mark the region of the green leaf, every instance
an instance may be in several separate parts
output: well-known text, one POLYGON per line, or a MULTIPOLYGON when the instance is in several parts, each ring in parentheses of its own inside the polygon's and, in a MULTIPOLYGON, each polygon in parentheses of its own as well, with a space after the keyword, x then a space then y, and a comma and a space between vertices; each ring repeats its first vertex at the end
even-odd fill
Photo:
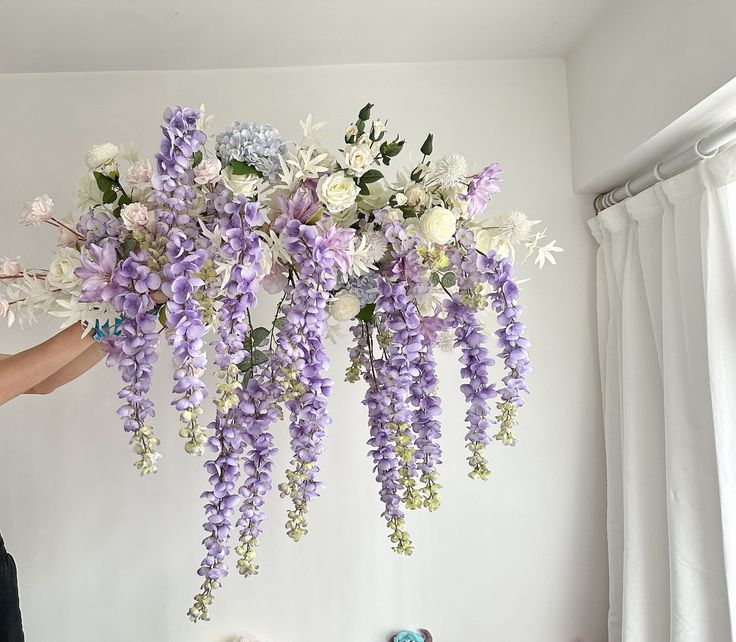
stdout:
POLYGON ((247 176, 257 176, 262 177, 262 173, 255 168, 251 165, 241 161, 235 160, 231 160, 228 165, 230 166, 234 175, 247 176))
POLYGON ((162 326, 166 328, 166 307, 165 305, 161 305, 158 315, 158 319, 162 326))
POLYGON ((440 282, 440 275, 434 272, 430 274, 430 283, 435 286, 439 284, 440 282))
POLYGON ((383 178, 384 176, 380 170, 374 169, 370 169, 363 174, 360 178, 360 183, 367 184, 376 182, 383 178))
POLYGON ((110 190, 103 192, 103 203, 105 204, 109 204, 115 202, 117 198, 117 195, 115 191, 110 190))
POLYGON ((433 148, 433 134, 429 133, 420 149, 423 155, 427 156, 432 154, 433 148))
POLYGON ((253 366, 250 359, 247 358, 238 364, 238 369, 242 372, 246 373, 252 370, 253 366))
POLYGON ((273 325, 276 328, 280 330, 285 326, 286 320, 286 316, 281 316, 283 317, 278 317, 274 320, 273 325))
POLYGON ((244 388, 252 377, 252 369, 248 369, 243 374, 242 381, 242 385, 244 388))
POLYGON ((367 121, 370 117, 371 111, 374 105, 369 102, 360 110, 358 117, 360 120, 367 121))
POLYGON ((126 255, 130 254, 134 250, 136 249, 137 245, 136 239, 129 238, 125 240, 123 245, 123 249, 126 255))
POLYGON ((115 189, 116 183, 114 180, 100 172, 95 171, 93 173, 96 183, 98 187, 103 193, 115 189))
POLYGON ((449 288, 456 284, 456 275, 452 272, 446 272, 441 278, 441 283, 444 287, 449 288))
POLYGON ((203 154, 201 150, 199 150, 193 154, 193 162, 192 166, 197 167, 201 162, 203 158, 203 154))
POLYGON ((264 327, 257 327, 251 331, 251 339, 254 346, 258 346, 263 344, 268 338, 270 334, 270 330, 264 327))
POLYGON ((370 323, 372 322, 376 306, 375 303, 371 303, 362 307, 360 311, 356 316, 358 320, 370 323))
POLYGON ((254 350, 251 354, 250 360, 253 366, 262 365, 268 361, 268 354, 260 350, 254 350))
POLYGON ((132 199, 128 196, 125 194, 121 194, 119 198, 119 199, 118 203, 121 207, 132 203, 132 199))

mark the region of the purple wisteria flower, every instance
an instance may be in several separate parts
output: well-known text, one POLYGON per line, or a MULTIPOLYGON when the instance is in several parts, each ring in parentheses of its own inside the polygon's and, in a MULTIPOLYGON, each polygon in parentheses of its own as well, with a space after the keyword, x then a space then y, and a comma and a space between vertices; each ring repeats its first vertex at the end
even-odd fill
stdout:
POLYGON ((178 395, 173 404, 179 412, 183 426, 179 434, 184 437, 187 453, 203 454, 206 437, 199 421, 202 410, 201 405, 206 395, 206 389, 201 377, 207 362, 203 337, 205 332, 204 311, 199 298, 204 284, 201 274, 209 255, 201 246, 199 227, 191 212, 197 198, 192 165, 195 153, 200 151, 206 140, 206 134, 198 127, 202 117, 201 112, 176 106, 166 109, 162 126, 163 138, 156 159, 156 171, 152 178, 156 201, 161 205, 156 211, 157 233, 167 237, 165 255, 167 262, 163 270, 162 290, 169 298, 166 305, 166 323, 168 339, 173 349, 175 367, 173 392, 178 395))
POLYGON ((290 497, 295 507, 289 511, 286 527, 289 536, 297 542, 307 531, 306 516, 309 502, 318 494, 321 484, 316 478, 318 471, 317 460, 324 449, 323 440, 325 429, 331 420, 327 412, 327 400, 333 385, 332 380, 324 376, 329 364, 324 345, 327 328, 327 304, 330 292, 336 285, 336 259, 333 251, 318 228, 292 220, 284 230, 284 245, 297 266, 298 276, 294 285, 290 287, 283 311, 285 322, 278 336, 277 347, 283 384, 285 405, 290 412, 289 427, 293 457, 286 481, 278 486, 282 496, 290 497))

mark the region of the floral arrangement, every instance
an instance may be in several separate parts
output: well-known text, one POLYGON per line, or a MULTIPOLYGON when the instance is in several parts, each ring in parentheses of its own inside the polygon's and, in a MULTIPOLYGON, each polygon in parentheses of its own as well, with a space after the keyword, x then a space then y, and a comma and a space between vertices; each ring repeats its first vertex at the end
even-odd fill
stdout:
POLYGON ((149 386, 161 339, 170 344, 175 366, 172 392, 186 451, 199 456, 208 451, 209 488, 205 492, 205 554, 198 572, 203 582, 188 615, 194 620, 207 619, 214 592, 227 572, 226 557, 234 548, 237 570, 246 577, 257 573, 256 550, 265 517, 265 501, 272 484, 276 421, 288 421, 292 461, 278 490, 293 503, 286 520, 287 534, 296 541, 307 532, 308 507, 321 490, 319 461, 330 420, 326 403, 333 386, 325 342, 339 324, 348 324, 352 336, 346 380, 363 380, 370 435, 368 445, 393 550, 411 555, 412 543, 405 526, 405 510, 439 507, 440 411, 435 355, 438 346, 458 349, 467 408, 465 433, 470 477, 487 479, 489 472, 486 450, 492 440, 514 446, 517 413, 528 390, 529 358, 512 262, 519 250, 542 266, 562 250, 520 212, 505 213, 490 222, 482 217, 490 198, 500 190, 501 168, 494 163, 470 175, 465 158, 454 154, 432 162, 433 135, 420 146, 421 158, 391 179, 384 173, 404 149, 405 141, 388 135, 385 121, 370 117, 373 105, 367 104, 345 131, 343 147, 336 156, 319 144, 321 125, 305 119, 301 142, 285 141, 273 126, 236 122, 211 140, 203 109, 172 107, 164 112, 160 150, 153 163, 113 144, 94 145, 85 158, 89 170, 77 192, 78 213, 55 217, 52 199, 44 194, 24 206, 20 221, 27 225, 50 224, 58 229, 58 247, 48 270, 24 268, 17 259, 0 259, 0 316, 27 324, 43 312, 63 317, 65 325, 80 321, 105 345, 108 365, 118 369, 122 379, 120 416, 136 457, 135 466, 143 474, 155 472, 160 458, 149 386), (496 341, 505 372, 499 385, 491 380, 493 359, 483 326, 487 311, 497 324, 496 341), (271 324, 256 327, 250 316, 263 292, 275 297, 271 324), (220 382, 209 392, 201 377, 210 361, 220 382), (215 418, 203 421, 205 398, 212 392, 215 418))

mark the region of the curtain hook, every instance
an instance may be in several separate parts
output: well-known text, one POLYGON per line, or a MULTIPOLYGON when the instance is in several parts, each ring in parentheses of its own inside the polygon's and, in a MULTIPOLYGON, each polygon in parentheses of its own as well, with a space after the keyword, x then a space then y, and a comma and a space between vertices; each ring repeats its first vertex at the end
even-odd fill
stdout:
POLYGON ((704 141, 701 139, 700 141, 696 142, 693 148, 695 154, 702 160, 707 160, 712 158, 716 156, 720 151, 720 147, 716 147, 710 154, 705 154, 699 150, 699 144, 704 141))

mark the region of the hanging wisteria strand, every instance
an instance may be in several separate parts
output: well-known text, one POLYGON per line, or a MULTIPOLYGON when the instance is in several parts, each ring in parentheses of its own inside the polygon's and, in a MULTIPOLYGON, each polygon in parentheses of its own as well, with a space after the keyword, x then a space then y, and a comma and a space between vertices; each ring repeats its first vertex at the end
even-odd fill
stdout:
POLYGON ((206 394, 206 389, 201 377, 207 364, 204 339, 205 329, 203 309, 195 294, 206 284, 200 273, 207 258, 207 252, 198 246, 199 228, 192 211, 197 205, 198 192, 194 187, 194 165, 206 141, 206 135, 199 127, 202 113, 178 106, 165 111, 160 150, 156 157, 157 172, 151 177, 156 199, 162 206, 157 210, 158 222, 167 238, 166 253, 167 262, 163 269, 163 292, 168 298, 166 305, 166 323, 168 340, 172 348, 175 367, 173 393, 179 396, 172 403, 180 413, 182 424, 180 435, 184 438, 186 451, 193 454, 203 454, 206 436, 199 420, 203 410, 201 406, 206 394))
POLYGON ((222 239, 220 250, 222 256, 233 262, 227 282, 221 287, 226 296, 219 310, 218 338, 213 344, 220 382, 217 391, 215 420, 210 426, 214 434, 208 438, 207 445, 216 455, 204 465, 212 488, 204 493, 207 520, 204 525, 207 535, 203 542, 208 551, 197 572, 205 579, 188 614, 192 620, 209 619, 209 605, 212 601, 214 591, 228 572, 225 560, 230 550, 228 543, 232 528, 232 516, 240 496, 236 484, 240 476, 244 450, 248 443, 248 425, 239 409, 243 397, 240 365, 250 357, 246 347, 246 338, 251 330, 248 318, 249 310, 255 306, 261 256, 259 235, 249 230, 262 222, 262 215, 257 202, 237 203, 237 207, 229 207, 220 200, 221 212, 218 221, 222 239))
POLYGON ((441 398, 436 394, 438 382, 432 341, 427 338, 423 332, 423 348, 417 364, 418 376, 411 384, 410 393, 410 401, 414 408, 412 412, 412 426, 415 436, 415 452, 416 466, 420 472, 420 485, 418 490, 422 498, 422 505, 431 511, 438 510, 440 502, 439 491, 441 487, 438 481, 438 467, 441 462, 442 453, 439 441, 441 434, 441 427, 438 417, 441 413, 441 398))
POLYGON ((521 393, 529 393, 526 377, 530 372, 528 349, 531 342, 524 336, 525 326, 520 320, 521 309, 518 303, 519 289, 512 277, 513 264, 506 258, 498 259, 492 252, 485 256, 479 256, 478 263, 480 272, 485 275, 492 289, 491 304, 496 313, 500 328, 496 330, 497 342, 501 350, 498 356, 502 359, 507 372, 502 379, 504 387, 498 391, 501 400, 497 401, 499 430, 494 437, 505 445, 516 445, 517 441, 513 431, 517 422, 516 418, 517 410, 525 404, 521 393))
POLYGON ((485 448, 491 442, 487 430, 496 421, 491 415, 489 400, 497 396, 495 384, 491 382, 490 372, 494 362, 486 345, 486 336, 478 317, 478 310, 487 306, 487 299, 482 289, 478 287, 478 254, 470 234, 465 245, 449 253, 458 273, 458 290, 445 303, 448 323, 454 330, 456 347, 461 348, 461 375, 464 381, 460 388, 468 404, 465 417, 467 428, 465 438, 470 454, 467 459, 471 469, 469 474, 471 478, 487 479, 490 474, 485 448))
POLYGON ((327 399, 334 383, 323 374, 330 367, 324 344, 327 331, 327 304, 330 292, 336 284, 336 259, 334 251, 318 228, 292 219, 284 230, 284 245, 296 264, 297 276, 284 309, 285 323, 278 336, 278 349, 289 376, 289 395, 284 403, 290 413, 289 426, 293 456, 287 475, 287 481, 279 485, 280 495, 290 497, 294 508, 289 511, 286 526, 288 535, 297 542, 307 531, 306 515, 310 501, 317 496, 321 485, 316 478, 319 468, 316 462, 324 449, 323 438, 331 419, 327 413, 327 399))
POLYGON ((307 531, 307 509, 321 490, 319 461, 330 421, 327 399, 332 389, 325 340, 341 336, 340 323, 351 324, 348 381, 364 380, 369 432, 368 449, 393 550, 404 555, 413 551, 405 520, 410 509, 438 510, 442 451, 437 366, 438 349, 459 351, 470 477, 484 479, 490 475, 486 450, 493 440, 511 446, 531 370, 517 286, 511 270, 531 257, 539 267, 555 263, 561 248, 521 212, 499 212, 488 220, 482 215, 501 186, 501 169, 497 162, 471 173, 466 159, 455 153, 434 161, 432 133, 418 146, 421 160, 389 175, 406 142, 388 132, 387 121, 373 117, 370 102, 346 128, 339 151, 331 153, 317 138, 323 124, 304 119, 300 141, 285 140, 272 125, 242 121, 207 139, 205 110, 176 106, 164 110, 160 150, 152 162, 112 143, 95 144, 84 157, 88 170, 76 193, 78 214, 56 218, 52 197, 42 193, 22 207, 20 221, 27 226, 52 225, 59 237, 49 269, 24 268, 19 259, 0 257, 0 317, 29 324, 43 312, 64 318, 65 325, 77 323, 105 346, 108 366, 117 366, 123 381, 120 414, 143 473, 155 472, 159 457, 152 422, 151 378, 162 334, 172 348, 174 369, 173 395, 187 452, 198 455, 207 450, 203 557, 198 569, 200 588, 188 613, 192 620, 208 620, 216 590, 228 572, 228 557, 234 548, 237 571, 246 578, 259 572, 256 554, 266 516, 266 498, 274 483, 275 423, 288 421, 291 456, 279 492, 290 500, 286 523, 287 535, 298 541, 307 531), (206 345, 214 352, 214 419, 204 421, 206 345), (495 364, 483 327, 488 312, 495 316, 499 364, 495 364), (253 319, 272 319, 261 327, 253 319), (265 315, 261 309, 278 300, 265 315))

